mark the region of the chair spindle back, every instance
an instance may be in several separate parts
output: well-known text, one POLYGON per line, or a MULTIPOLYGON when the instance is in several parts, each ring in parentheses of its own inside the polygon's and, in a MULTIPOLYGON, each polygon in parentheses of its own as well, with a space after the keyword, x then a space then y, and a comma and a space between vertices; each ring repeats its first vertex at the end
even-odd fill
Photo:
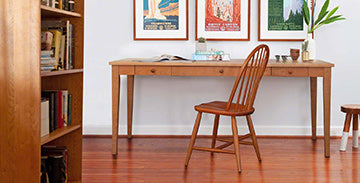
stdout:
POLYGON ((232 103, 235 103, 235 111, 244 110, 248 110, 252 108, 260 81, 265 71, 268 62, 269 56, 269 47, 263 44, 258 46, 252 51, 244 62, 240 69, 239 75, 238 75, 233 87, 232 91, 227 104, 226 111, 230 110, 232 103), (236 103, 233 101, 236 93, 237 95, 236 103))

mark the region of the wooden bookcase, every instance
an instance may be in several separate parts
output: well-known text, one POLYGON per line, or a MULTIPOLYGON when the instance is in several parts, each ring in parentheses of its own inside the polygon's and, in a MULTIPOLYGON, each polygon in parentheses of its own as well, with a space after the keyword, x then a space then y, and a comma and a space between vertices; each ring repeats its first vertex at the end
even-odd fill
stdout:
POLYGON ((41 161, 40 150, 42 145, 63 145, 68 147, 68 182, 81 182, 82 160, 82 122, 83 88, 83 57, 84 27, 84 0, 75 0, 75 12, 70 12, 40 5, 40 0, 2 0, 0 4, 0 31, 0 97, 0 182, 29 182, 40 183, 40 165, 41 161), (55 20, 69 20, 73 25, 74 30, 73 35, 74 43, 74 69, 61 71, 42 73, 40 71, 40 29, 41 21, 50 19, 55 20), (68 90, 73 95, 72 106, 72 125, 59 129, 44 137, 40 137, 40 104, 41 90, 61 90, 68 90))
POLYGON ((82 122, 83 90, 83 66, 84 18, 84 0, 75 0, 75 11, 73 12, 52 8, 41 5, 41 20, 70 20, 70 23, 73 24, 74 62, 74 68, 70 70, 65 70, 41 73, 41 90, 68 90, 69 94, 73 94, 72 105, 72 122, 71 126, 67 126, 56 130, 48 135, 41 138, 40 145, 63 145, 67 147, 68 151, 68 182, 81 182, 82 144, 82 122))

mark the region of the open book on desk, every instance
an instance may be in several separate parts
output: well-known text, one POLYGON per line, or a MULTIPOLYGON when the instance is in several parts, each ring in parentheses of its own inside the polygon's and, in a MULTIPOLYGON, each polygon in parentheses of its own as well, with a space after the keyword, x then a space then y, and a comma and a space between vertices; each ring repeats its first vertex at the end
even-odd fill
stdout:
POLYGON ((150 58, 141 58, 135 59, 132 61, 147 62, 192 62, 194 61, 180 56, 168 55, 164 54, 164 55, 152 57, 150 58))

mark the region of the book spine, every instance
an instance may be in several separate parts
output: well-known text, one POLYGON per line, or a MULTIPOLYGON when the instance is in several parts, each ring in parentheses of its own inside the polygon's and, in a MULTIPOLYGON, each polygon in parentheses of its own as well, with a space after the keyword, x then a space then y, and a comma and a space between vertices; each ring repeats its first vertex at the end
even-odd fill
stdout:
POLYGON ((61 128, 65 126, 64 125, 63 112, 62 113, 63 109, 62 107, 63 103, 63 100, 62 91, 59 91, 57 92, 58 96, 57 111, 57 128, 61 128))
POLYGON ((68 120, 67 124, 68 126, 71 125, 72 119, 72 94, 69 94, 68 97, 68 118, 67 118, 68 120))

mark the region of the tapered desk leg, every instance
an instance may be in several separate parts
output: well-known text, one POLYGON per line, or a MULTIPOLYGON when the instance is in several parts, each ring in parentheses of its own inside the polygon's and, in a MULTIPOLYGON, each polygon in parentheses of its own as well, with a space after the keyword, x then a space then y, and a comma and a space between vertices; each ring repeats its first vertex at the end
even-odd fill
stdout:
POLYGON ((323 98, 324 118, 324 141, 325 157, 328 158, 330 157, 330 122, 331 102, 331 68, 326 68, 324 69, 323 86, 323 98))
POLYGON ((130 139, 132 138, 132 126, 133 108, 133 97, 134 79, 134 75, 127 75, 127 138, 130 139))
POLYGON ((317 77, 312 77, 310 78, 311 96, 311 113, 312 131, 312 140, 315 141, 316 141, 317 136, 316 138, 317 118, 317 77))
POLYGON ((113 155, 117 155, 118 149, 118 138, 119 120, 119 105, 120 85, 120 77, 118 71, 118 67, 116 66, 112 66, 112 153, 113 155))

